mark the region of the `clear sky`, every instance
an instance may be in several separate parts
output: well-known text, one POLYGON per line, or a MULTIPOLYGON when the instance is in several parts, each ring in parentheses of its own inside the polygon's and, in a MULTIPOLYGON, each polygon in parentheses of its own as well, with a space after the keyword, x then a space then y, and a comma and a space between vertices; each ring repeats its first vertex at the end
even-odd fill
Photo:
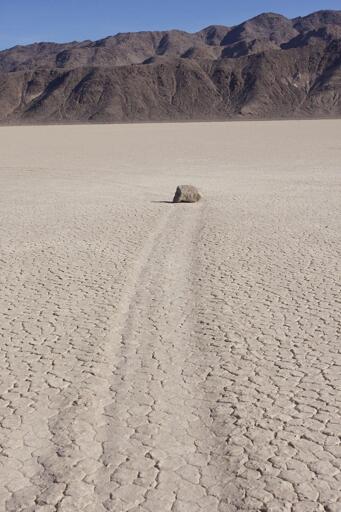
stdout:
POLYGON ((38 41, 53 41, 62 42, 75 40, 96 39, 120 32, 177 28, 191 31, 195 31, 211 24, 233 25, 262 12, 276 12, 292 17, 323 9, 341 9, 341 0, 0 0, 0 50, 19 44, 27 44, 38 41))

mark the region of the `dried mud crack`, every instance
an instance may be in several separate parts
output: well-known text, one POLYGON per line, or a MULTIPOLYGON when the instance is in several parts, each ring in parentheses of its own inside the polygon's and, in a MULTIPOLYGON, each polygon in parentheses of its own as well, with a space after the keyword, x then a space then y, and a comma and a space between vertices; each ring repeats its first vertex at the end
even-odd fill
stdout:
MULTIPOLYGON (((327 154, 334 163, 327 169, 320 167, 319 158, 326 161, 327 144, 337 146, 335 125, 311 125, 303 164, 292 170, 254 168, 258 157, 263 163, 263 131, 281 153, 283 136, 303 137, 300 124, 273 124, 250 129, 248 124, 215 128, 217 141, 205 135, 212 126, 181 126, 169 137, 172 126, 142 127, 160 138, 155 168, 160 173, 159 159, 172 138, 186 165, 191 141, 197 149, 198 133, 203 141, 203 158, 192 165, 199 181, 206 185, 205 201, 194 204, 157 203, 161 193, 149 194, 151 181, 162 190, 171 188, 167 169, 155 180, 147 145, 148 168, 139 177, 134 167, 123 172, 96 171, 40 170, 24 173, 22 168, 0 169, 2 178, 12 194, 1 192, 0 211, 2 216, 0 269, 1 286, 0 511, 10 512, 339 512, 341 504, 340 382, 340 216, 338 159, 327 154), (252 138, 253 163, 237 172, 225 168, 226 157, 212 176, 207 177, 207 154, 223 150, 236 129, 252 138), (131 172, 136 186, 124 181, 131 172), (308 152, 315 163, 307 169, 308 152)), ((126 131, 143 129, 135 127, 99 127, 109 138, 98 151, 110 147, 113 130, 127 143, 126 131)), ((126 164, 126 147, 120 156, 126 164)))

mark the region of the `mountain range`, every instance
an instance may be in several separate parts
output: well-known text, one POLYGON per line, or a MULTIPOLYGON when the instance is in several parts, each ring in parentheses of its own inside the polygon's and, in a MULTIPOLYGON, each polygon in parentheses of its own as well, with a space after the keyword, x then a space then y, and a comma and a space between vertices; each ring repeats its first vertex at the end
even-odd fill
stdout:
POLYGON ((185 120, 219 120, 235 118, 281 118, 336 117, 341 115, 341 11, 319 11, 304 17, 289 19, 277 13, 265 13, 232 27, 213 25, 195 33, 177 30, 129 33, 121 33, 96 41, 71 42, 63 44, 41 43, 14 47, 0 52, 0 123, 92 122, 176 121, 185 120))

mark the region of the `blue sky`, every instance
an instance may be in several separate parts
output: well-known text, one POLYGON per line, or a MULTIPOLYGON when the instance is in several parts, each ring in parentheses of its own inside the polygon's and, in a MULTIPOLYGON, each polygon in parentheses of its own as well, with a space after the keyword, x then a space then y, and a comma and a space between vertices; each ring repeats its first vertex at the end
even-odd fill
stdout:
POLYGON ((55 41, 59 42, 75 40, 96 39, 119 32, 176 28, 194 31, 210 24, 232 25, 263 12, 269 11, 281 13, 289 17, 304 15, 313 11, 323 9, 341 9, 341 0, 197 0, 32 0, 0 0, 0 49, 6 48, 19 44, 26 44, 37 41, 55 41))

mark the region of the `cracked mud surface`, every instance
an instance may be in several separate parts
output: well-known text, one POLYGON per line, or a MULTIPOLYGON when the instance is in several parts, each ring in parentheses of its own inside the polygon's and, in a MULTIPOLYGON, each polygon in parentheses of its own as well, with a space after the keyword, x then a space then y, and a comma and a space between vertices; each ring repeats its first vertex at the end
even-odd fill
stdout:
POLYGON ((341 508, 341 401, 340 310, 341 166, 340 121, 117 126, 1 128, 0 197, 0 285, 0 369, 0 510, 7 512, 169 512, 339 512, 341 508), (191 182, 202 190, 206 199, 194 205, 162 203, 171 199, 177 184, 191 182))

